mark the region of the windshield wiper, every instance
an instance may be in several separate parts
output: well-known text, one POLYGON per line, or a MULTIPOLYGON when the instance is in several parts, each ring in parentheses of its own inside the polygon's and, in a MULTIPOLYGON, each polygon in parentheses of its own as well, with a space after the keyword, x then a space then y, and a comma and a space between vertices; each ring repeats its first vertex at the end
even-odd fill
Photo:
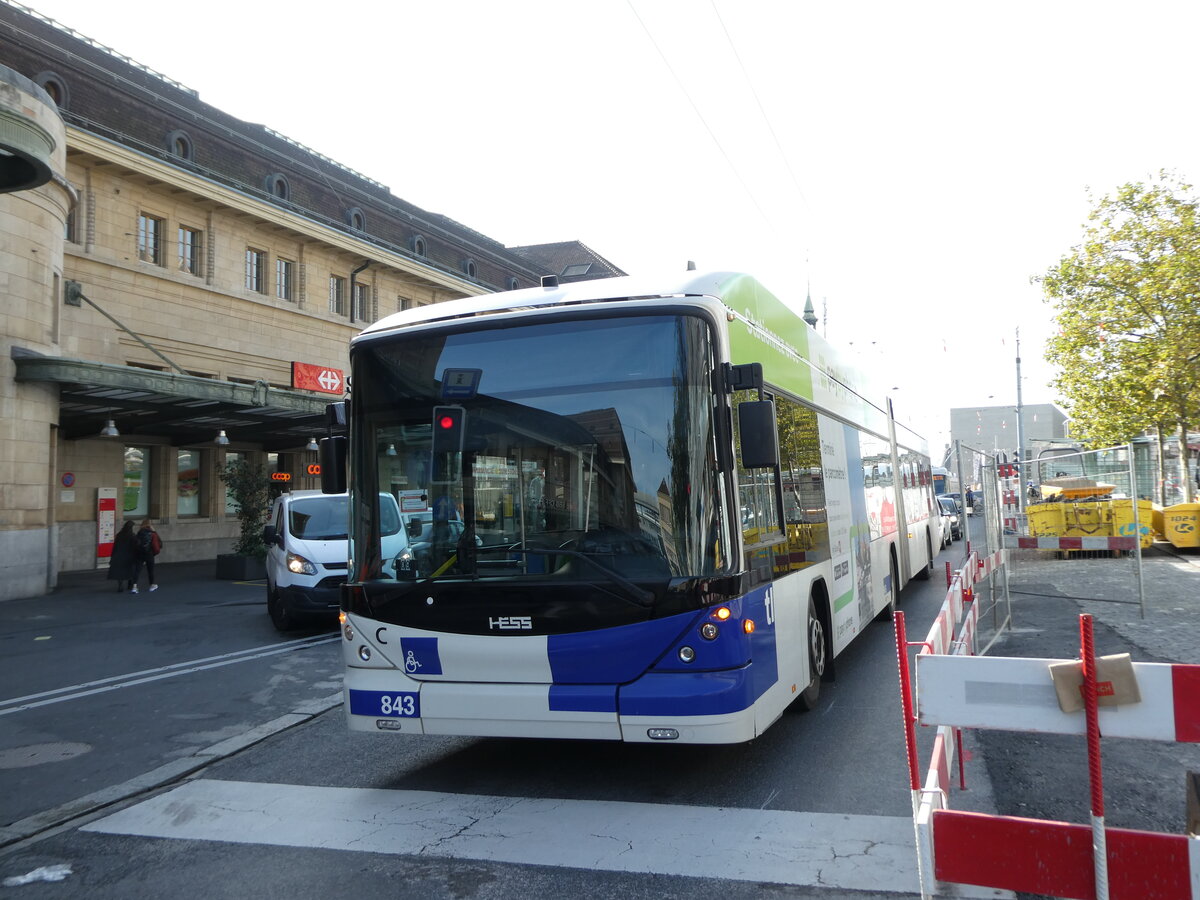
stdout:
POLYGON ((626 599, 642 608, 652 608, 655 596, 652 592, 638 586, 617 572, 580 551, 558 548, 554 549, 530 548, 513 548, 506 545, 493 545, 477 548, 477 552, 484 552, 490 550, 502 550, 509 553, 551 556, 564 556, 581 560, 605 575, 608 580, 622 588, 626 599))

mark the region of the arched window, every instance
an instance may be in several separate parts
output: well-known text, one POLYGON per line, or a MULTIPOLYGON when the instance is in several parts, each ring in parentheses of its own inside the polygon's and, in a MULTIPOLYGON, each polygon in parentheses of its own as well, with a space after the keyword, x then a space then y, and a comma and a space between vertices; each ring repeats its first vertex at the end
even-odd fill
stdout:
POLYGON ((290 200, 290 185, 286 177, 281 173, 272 173, 265 178, 265 189, 273 197, 283 200, 290 200))
POLYGON ((365 230, 365 217, 363 211, 357 207, 353 207, 345 210, 345 221, 353 230, 361 231, 365 230))
POLYGON ((60 109, 64 108, 68 105, 69 97, 65 81, 57 73, 50 71, 44 71, 37 74, 33 79, 50 97, 60 109))
POLYGON ((192 142, 187 133, 181 130, 173 130, 166 135, 165 143, 167 151, 179 158, 190 161, 194 159, 192 142))
POLYGON ((410 243, 413 253, 421 258, 427 256, 427 247, 425 239, 420 234, 414 234, 411 239, 410 243))
POLYGON ((519 287, 519 283, 517 278, 511 276, 507 278, 506 283, 507 290, 517 290, 519 287))
POLYGON ((463 261, 462 268, 469 278, 474 278, 477 276, 477 267, 475 261, 472 259, 468 258, 463 261))

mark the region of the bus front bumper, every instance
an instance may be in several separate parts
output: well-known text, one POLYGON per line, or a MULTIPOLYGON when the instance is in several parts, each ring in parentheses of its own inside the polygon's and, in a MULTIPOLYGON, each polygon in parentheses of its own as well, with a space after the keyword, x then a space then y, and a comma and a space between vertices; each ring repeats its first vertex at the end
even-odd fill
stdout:
POLYGON ((756 734, 754 710, 749 696, 750 667, 716 673, 676 674, 649 673, 628 686, 467 683, 411 679, 396 670, 347 667, 343 695, 349 728, 354 731, 423 734, 711 744, 736 743, 752 739, 756 734))

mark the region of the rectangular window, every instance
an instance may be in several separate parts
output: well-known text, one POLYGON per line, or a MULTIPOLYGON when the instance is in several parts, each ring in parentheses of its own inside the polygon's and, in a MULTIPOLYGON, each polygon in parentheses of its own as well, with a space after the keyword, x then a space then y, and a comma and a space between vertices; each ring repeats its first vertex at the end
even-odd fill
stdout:
POLYGON ((202 234, 200 230, 181 225, 178 229, 178 265, 181 272, 198 276, 202 275, 202 234))
MULTIPOLYGON (((786 549, 780 518, 780 497, 777 489, 776 470, 767 468, 747 468, 743 466, 739 441, 737 448, 738 493, 740 502, 740 516, 745 548, 745 565, 751 585, 771 581, 775 574, 777 552, 786 549)), ((739 434, 739 415, 741 402, 757 400, 757 391, 738 391, 733 394, 734 430, 735 437, 739 434)))
POLYGON ((368 307, 369 285, 356 283, 354 286, 354 296, 353 300, 354 306, 354 317, 356 321, 363 322, 367 321, 368 317, 368 307))
POLYGON ((150 455, 150 447, 126 446, 124 450, 123 513, 126 518, 144 517, 149 515, 150 455))
POLYGON ((139 260, 157 265, 163 265, 163 253, 162 242, 165 225, 165 220, 142 213, 138 219, 137 248, 139 260))
MULTIPOLYGON (((776 400, 778 439, 781 459, 784 517, 788 541, 786 553, 776 555, 776 573, 780 574, 830 559, 828 516, 824 478, 824 460, 817 413, 807 406, 779 395, 776 400)), ((829 461, 834 468, 841 468, 835 457, 829 461)))
POLYGON ((267 255, 265 251, 247 247, 245 261, 245 289, 261 294, 266 292, 266 271, 267 255))
POLYGON ((177 514, 181 516, 199 516, 201 489, 201 451, 196 449, 179 449, 177 453, 177 514))
POLYGON ((410 309, 412 306, 412 302, 409 298, 397 295, 397 311, 402 311, 410 309))
MULTIPOLYGON (((225 491, 225 514, 231 516, 235 515, 240 511, 240 506, 232 493, 231 488, 227 483, 225 491)), ((242 461, 248 460, 248 454, 242 452, 232 451, 225 452, 225 466, 242 461)))
POLYGON ((77 228, 77 223, 78 219, 77 214, 78 204, 71 206, 64 222, 64 239, 69 242, 78 243, 77 228))
POLYGON ((345 291, 346 280, 339 276, 333 275, 330 278, 329 289, 329 312, 338 315, 345 315, 345 291))
POLYGON ((289 301, 294 300, 294 277, 295 265, 293 261, 281 258, 276 258, 276 295, 278 299, 289 301))

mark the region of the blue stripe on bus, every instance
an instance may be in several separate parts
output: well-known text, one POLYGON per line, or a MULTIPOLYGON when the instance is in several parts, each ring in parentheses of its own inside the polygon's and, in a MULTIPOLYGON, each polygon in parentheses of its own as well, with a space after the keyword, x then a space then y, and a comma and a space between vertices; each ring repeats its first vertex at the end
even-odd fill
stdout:
POLYGON ((559 711, 615 712, 625 715, 658 716, 723 715, 747 709, 779 680, 773 585, 763 585, 728 606, 735 616, 720 625, 723 633, 711 644, 698 636, 698 624, 709 619, 708 611, 585 633, 548 636, 548 649, 554 681, 550 688, 549 709, 559 711), (686 643, 698 652, 692 665, 680 662, 677 649, 686 643), (755 621, 754 631, 746 636, 741 629, 746 618, 755 621), (647 669, 657 658, 661 662, 651 670, 647 669))
POLYGON ((754 621, 755 629, 750 636, 752 666, 750 670, 752 702, 756 700, 778 681, 778 654, 775 621, 777 614, 774 585, 766 585, 750 592, 743 599, 744 616, 754 621))
POLYGON ((671 673, 659 673, 649 674, 630 685, 621 686, 619 693, 619 709, 622 716, 682 717, 708 715, 724 715, 747 709, 755 701, 755 676, 753 664, 740 669, 715 672, 671 673))
POLYGON ((571 711, 617 713, 616 685, 569 685, 551 684, 549 694, 549 710, 554 711, 571 711))
POLYGON ((629 682, 641 676, 697 618, 696 612, 628 625, 579 633, 547 636, 547 650, 553 682, 557 684, 612 684, 629 682))

